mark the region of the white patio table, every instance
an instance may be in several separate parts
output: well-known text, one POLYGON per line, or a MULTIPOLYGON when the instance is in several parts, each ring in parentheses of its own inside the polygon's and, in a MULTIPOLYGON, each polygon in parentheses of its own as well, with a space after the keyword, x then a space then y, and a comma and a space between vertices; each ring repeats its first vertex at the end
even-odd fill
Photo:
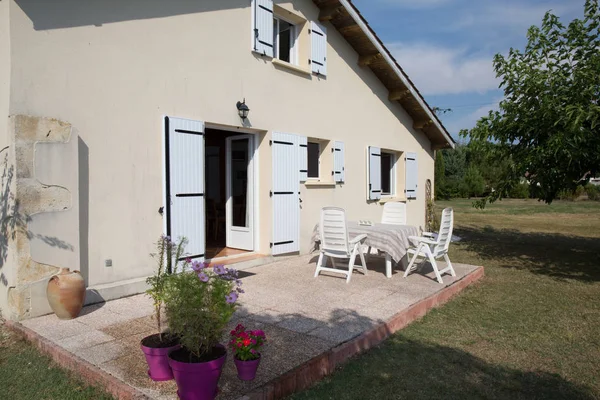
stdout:
MULTIPOLYGON (((355 221, 348 221, 347 225, 349 237, 351 238, 361 234, 367 234, 364 244, 385 253, 386 269, 386 276, 391 279, 392 273, 392 260, 397 263, 406 255, 407 251, 411 244, 408 236, 419 236, 418 228, 410 225, 396 225, 376 223, 371 226, 361 225, 355 221)), ((313 250, 317 249, 317 242, 320 242, 319 224, 315 224, 311 240, 311 245, 313 250)))

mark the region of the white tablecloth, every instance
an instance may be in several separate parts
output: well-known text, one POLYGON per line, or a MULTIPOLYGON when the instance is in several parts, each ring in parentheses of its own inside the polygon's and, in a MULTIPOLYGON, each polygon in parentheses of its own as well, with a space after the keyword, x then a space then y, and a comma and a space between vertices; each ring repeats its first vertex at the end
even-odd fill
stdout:
MULTIPOLYGON (((364 243, 366 245, 386 253, 390 255, 395 262, 399 262, 404 256, 411 244, 408 236, 419 236, 418 227, 406 225, 396 225, 376 223, 372 226, 363 226, 354 221, 347 221, 349 239, 361 234, 366 234, 367 238, 364 243)), ((316 243, 320 241, 319 228, 319 223, 314 228, 311 240, 312 249, 317 249, 316 243)))

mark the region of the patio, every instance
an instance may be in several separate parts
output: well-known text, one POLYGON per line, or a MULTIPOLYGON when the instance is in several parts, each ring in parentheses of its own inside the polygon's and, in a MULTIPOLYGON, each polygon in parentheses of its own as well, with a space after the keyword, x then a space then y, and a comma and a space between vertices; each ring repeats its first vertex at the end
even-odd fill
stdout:
MULTIPOLYGON (((240 273, 246 293, 240 297, 240 307, 231 322, 231 328, 239 322, 251 328, 265 330, 268 340, 256 381, 246 383, 238 380, 230 355, 220 381, 220 399, 256 398, 279 398, 308 386, 332 371, 335 367, 348 358, 377 344, 393 333, 424 314, 431 308, 443 303, 483 275, 483 268, 464 264, 454 264, 457 277, 445 275, 443 286, 436 282, 429 265, 403 279, 397 268, 392 279, 385 278, 385 261, 381 258, 372 257, 369 263, 369 273, 366 277, 356 271, 349 285, 341 275, 324 273, 318 278, 313 278, 316 258, 312 255, 291 258, 249 269, 240 273)), ((140 340, 155 330, 152 318, 153 309, 150 299, 143 294, 86 307, 78 319, 60 322, 53 314, 22 322, 24 326, 43 338, 44 345, 37 344, 57 358, 71 357, 75 362, 66 363, 69 368, 79 370, 76 364, 89 368, 89 364, 94 366, 91 380, 107 384, 106 372, 119 380, 112 394, 119 394, 118 386, 127 387, 132 393, 154 399, 176 399, 176 387, 174 382, 156 383, 147 378, 145 360, 139 346, 140 340)))

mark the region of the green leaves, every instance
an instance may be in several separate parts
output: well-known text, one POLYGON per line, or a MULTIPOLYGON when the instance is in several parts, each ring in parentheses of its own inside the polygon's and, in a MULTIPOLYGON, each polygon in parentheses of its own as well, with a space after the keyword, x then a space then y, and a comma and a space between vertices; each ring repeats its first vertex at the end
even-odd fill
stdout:
POLYGON ((589 172, 594 176, 600 165, 600 105, 600 18, 598 0, 586 0, 584 20, 573 20, 566 26, 561 23, 558 17, 550 12, 546 13, 540 27, 532 26, 527 33, 528 42, 523 52, 511 48, 506 57, 499 54, 494 57, 494 67, 500 79, 505 98, 500 104, 500 110, 480 119, 472 130, 460 134, 465 137, 470 137, 473 146, 482 150, 492 163, 500 163, 510 158, 514 161, 514 170, 507 174, 497 186, 501 189, 488 196, 489 202, 505 196, 508 190, 518 184, 519 180, 526 177, 534 187, 533 191, 538 198, 550 203, 562 189, 575 190, 576 186, 587 183, 581 178, 589 172), (486 147, 480 144, 493 142, 498 146, 486 147))

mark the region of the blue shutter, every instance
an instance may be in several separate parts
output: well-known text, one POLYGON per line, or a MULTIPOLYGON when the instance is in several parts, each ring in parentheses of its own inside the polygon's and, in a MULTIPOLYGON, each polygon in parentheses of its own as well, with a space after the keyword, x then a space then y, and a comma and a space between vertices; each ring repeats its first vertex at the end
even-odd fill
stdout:
POLYGON ((406 199, 417 199, 418 174, 418 170, 417 153, 406 152, 406 169, 405 167, 406 174, 406 199))
POLYGON ((344 165, 345 149, 343 142, 336 141, 333 148, 334 154, 334 182, 345 182, 345 163, 344 165))
POLYGON ((308 177, 308 146, 307 137, 303 136, 299 136, 297 137, 299 148, 298 146, 299 151, 298 160, 300 177, 298 181, 303 182, 307 181, 308 177))
POLYGON ((253 50, 256 52, 269 57, 273 57, 274 53, 273 19, 273 0, 253 0, 253 41, 254 45, 253 50))
POLYGON ((380 148, 376 147, 368 147, 368 161, 367 159, 368 167, 368 200, 379 200, 381 197, 381 193, 382 189, 381 184, 381 152, 380 148))
POLYGON ((291 134, 272 132, 272 161, 273 179, 271 196, 273 213, 273 226, 271 246, 273 255, 295 252, 300 251, 299 240, 300 214, 299 195, 299 137, 291 134))
POLYGON ((327 76, 327 29, 322 25, 312 21, 311 26, 311 64, 312 72, 320 75, 327 76))
POLYGON ((183 237, 187 238, 186 254, 190 257, 197 260, 203 260, 205 251, 205 211, 204 188, 204 122, 168 117, 165 120, 165 143, 167 190, 166 203, 167 235, 176 240, 183 237))

